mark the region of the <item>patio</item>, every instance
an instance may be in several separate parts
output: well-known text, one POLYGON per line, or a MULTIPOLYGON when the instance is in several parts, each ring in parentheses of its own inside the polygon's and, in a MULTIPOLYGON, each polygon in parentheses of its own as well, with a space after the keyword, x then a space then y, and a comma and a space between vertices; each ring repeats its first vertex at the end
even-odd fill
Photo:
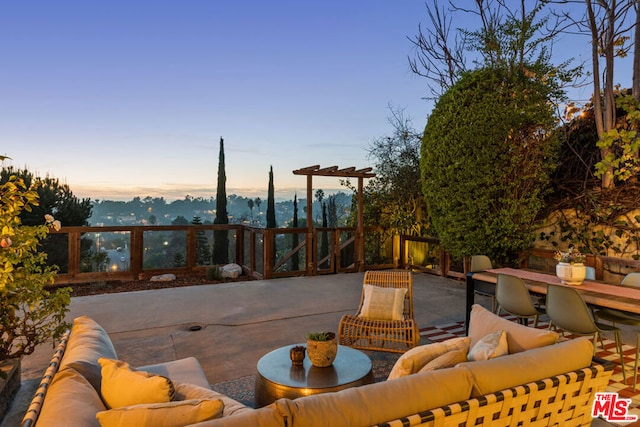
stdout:
MULTIPOLYGON (((362 272, 309 277, 288 278, 114 294, 107 294, 73 298, 68 320, 81 315, 88 315, 102 325, 110 335, 120 358, 135 366, 152 364, 192 356, 199 360, 210 382, 217 383, 254 374, 257 361, 263 355, 280 346, 304 341, 307 331, 336 330, 340 317, 346 313, 355 313, 359 303, 363 276, 362 272), (202 326, 200 331, 190 331, 190 326, 202 326)), ((463 282, 423 273, 414 273, 414 301, 416 320, 420 328, 463 321, 465 317, 465 286, 463 282)), ((53 351, 50 346, 43 346, 32 355, 23 359, 23 383, 9 413, 0 427, 18 426, 23 413, 53 351)), ((627 343, 635 343, 635 331, 625 329, 622 340, 627 343)), ((476 299, 487 308, 491 303, 489 298, 476 299)))

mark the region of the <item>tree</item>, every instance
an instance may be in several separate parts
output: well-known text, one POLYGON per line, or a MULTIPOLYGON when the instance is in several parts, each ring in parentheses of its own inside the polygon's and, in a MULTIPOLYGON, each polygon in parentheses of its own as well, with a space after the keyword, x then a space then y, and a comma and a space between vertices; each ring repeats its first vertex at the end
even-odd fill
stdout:
MULTIPOLYGON (((322 211, 322 226, 325 230, 322 231, 321 236, 321 242, 319 254, 319 258, 322 259, 326 257, 329 253, 329 245, 328 232, 326 229, 328 227, 327 208, 326 203, 321 203, 322 208, 321 213, 322 211)), ((320 267, 323 268, 328 268, 330 263, 326 262, 321 264, 320 267)))
MULTIPOLYGON (((15 169, 11 167, 4 167, 0 172, 0 184, 8 181, 10 176, 14 175, 24 181, 25 185, 37 192, 39 202, 37 206, 33 206, 28 210, 22 211, 20 219, 24 225, 34 226, 41 225, 43 216, 52 213, 63 226, 85 226, 89 225, 88 219, 92 216, 92 206, 89 198, 80 199, 75 196, 67 184, 61 184, 58 179, 47 176, 43 178, 35 175, 26 169, 15 169)), ((49 234, 40 243, 40 250, 48 254, 46 263, 51 266, 56 265, 62 273, 68 272, 68 240, 65 234, 49 234)), ((93 244, 89 238, 81 237, 81 255, 83 259, 91 256, 90 251, 93 244)))
MULTIPOLYGON (((585 0, 586 10, 586 19, 575 24, 587 27, 591 40, 591 59, 593 75, 593 105, 596 127, 599 138, 599 146, 602 160, 597 166, 597 175, 601 177, 601 186, 605 189, 615 187, 615 171, 616 147, 629 142, 617 138, 616 126, 617 122, 614 82, 615 57, 625 57, 629 49, 624 43, 630 38, 628 34, 633 25, 627 21, 628 12, 638 5, 636 1, 598 0, 594 2, 590 0, 585 0), (604 58, 604 71, 601 75, 600 58, 604 58)), ((640 59, 636 59, 634 63, 634 83, 638 78, 640 59)), ((637 51, 640 46, 640 40, 635 40, 636 51, 634 56, 639 55, 637 51)), ((635 100, 640 99, 640 93, 635 93, 635 100)), ((636 147, 634 154, 637 159, 638 155, 636 147)), ((640 13, 637 9, 636 14, 640 13)))
MULTIPOLYGON (((212 257, 209 242, 205 233, 202 229, 195 232, 196 247, 195 245, 196 257, 196 265, 209 265, 212 257)), ((196 225, 202 225, 202 219, 198 216, 194 216, 191 224, 196 225)))
POLYGON ((421 167, 424 193, 432 223, 444 248, 455 257, 485 254, 500 263, 513 263, 517 254, 529 246, 533 240, 532 232, 537 215, 543 205, 543 197, 553 168, 558 138, 554 132, 555 122, 554 111, 548 100, 553 87, 546 85, 541 70, 532 65, 533 75, 521 68, 489 67, 466 73, 440 98, 426 125, 423 138, 421 167))
POLYGON ((273 169, 271 165, 269 173, 268 192, 267 210, 266 217, 266 228, 277 228, 276 220, 275 207, 274 180, 273 182, 273 169))
MULTIPOLYGON (((429 226, 425 201, 422 191, 420 167, 420 151, 422 134, 414 129, 410 118, 404 116, 403 110, 397 110, 389 106, 390 114, 388 121, 393 128, 391 135, 375 138, 370 145, 368 152, 369 158, 374 160, 374 168, 377 176, 370 179, 364 189, 364 219, 365 225, 373 225, 383 227, 393 233, 413 235, 423 235, 429 226)), ((353 209, 352 216, 357 212, 353 209)))
POLYGON ((248 207, 250 208, 251 218, 251 223, 253 226, 253 215, 254 201, 253 199, 249 199, 247 202, 248 207))
POLYGON ((258 212, 258 222, 261 227, 261 214, 260 207, 262 202, 259 196, 255 200, 255 205, 257 206, 258 212))
MULTIPOLYGON (((221 136, 220 140, 217 193, 216 198, 216 215, 214 220, 214 224, 228 224, 227 202, 226 191, 226 186, 225 163, 223 138, 221 136)), ((228 261, 228 248, 229 244, 228 231, 224 229, 214 231, 213 264, 226 264, 228 261)))
MULTIPOLYGON (((298 228, 298 213, 297 194, 294 194, 293 205, 293 213, 292 228, 298 228)), ((299 253, 297 250, 291 257, 291 270, 296 272, 299 268, 299 253)), ((292 233, 292 249, 295 250, 299 243, 299 237, 297 232, 292 233)))

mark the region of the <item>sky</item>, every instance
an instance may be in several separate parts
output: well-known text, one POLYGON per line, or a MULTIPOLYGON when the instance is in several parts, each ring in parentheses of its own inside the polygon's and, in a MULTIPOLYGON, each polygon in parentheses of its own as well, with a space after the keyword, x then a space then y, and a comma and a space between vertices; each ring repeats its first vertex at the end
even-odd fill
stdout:
MULTIPOLYGON (((310 2, 297 0, 180 0, 38 1, 3 3, 0 12, 0 153, 12 158, 4 166, 25 167, 41 176, 49 175, 69 185, 75 196, 94 199, 128 200, 135 196, 163 197, 168 200, 192 197, 215 197, 220 137, 224 138, 227 194, 266 198, 269 168, 273 166, 276 197, 305 196, 306 177, 295 175, 291 171, 313 165, 365 168, 374 165, 367 152, 374 138, 391 134, 389 106, 403 111, 421 131, 434 104, 424 99, 429 93, 426 80, 410 72, 407 58, 414 53, 408 37, 416 36, 419 24, 427 22, 424 0, 387 0, 310 2)), ((314 187, 328 191, 341 187, 338 178, 314 178, 314 187)))
MULTIPOLYGON (((42 176, 48 174, 68 184, 76 196, 115 200, 148 195, 169 200, 190 196, 215 197, 220 136, 224 138, 228 194, 253 194, 266 198, 269 168, 273 166, 276 195, 294 192, 305 195, 306 177, 292 174, 293 170, 313 165, 365 168, 371 166, 367 149, 373 138, 390 133, 388 104, 401 108, 422 129, 428 112, 425 81, 410 72, 407 60, 412 48, 406 37, 416 32, 420 14, 425 10, 423 1, 281 1, 153 0, 95 2, 62 0, 33 2, 6 2, 0 10, 0 153, 12 158, 4 166, 26 167, 42 176)), ((339 179, 315 178, 314 188, 340 188, 339 179)))

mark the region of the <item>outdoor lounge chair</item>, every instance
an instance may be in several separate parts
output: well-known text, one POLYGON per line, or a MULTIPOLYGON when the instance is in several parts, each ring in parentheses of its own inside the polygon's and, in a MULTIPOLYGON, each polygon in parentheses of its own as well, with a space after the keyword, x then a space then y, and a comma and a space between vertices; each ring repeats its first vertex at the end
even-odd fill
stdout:
POLYGON ((338 330, 339 344, 361 349, 402 353, 418 345, 420 339, 418 327, 414 319, 411 271, 367 271, 364 277, 362 294, 359 308, 355 315, 344 315, 340 322, 338 330))

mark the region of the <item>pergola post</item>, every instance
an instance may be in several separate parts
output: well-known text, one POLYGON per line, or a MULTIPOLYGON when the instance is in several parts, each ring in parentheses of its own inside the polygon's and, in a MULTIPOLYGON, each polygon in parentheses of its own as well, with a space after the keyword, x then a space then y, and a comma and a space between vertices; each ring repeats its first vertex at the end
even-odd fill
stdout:
POLYGON ((315 274, 315 268, 314 261, 315 251, 313 239, 312 204, 313 191, 312 176, 319 176, 336 177, 347 178, 358 178, 357 201, 357 217, 355 251, 354 261, 357 271, 363 272, 365 268, 365 252, 364 229, 363 185, 364 178, 371 178, 375 177, 371 167, 357 170, 355 167, 340 169, 336 166, 322 168, 318 165, 316 165, 292 171, 296 175, 307 175, 307 221, 306 243, 307 247, 306 254, 306 269, 307 275, 311 275, 315 274))

